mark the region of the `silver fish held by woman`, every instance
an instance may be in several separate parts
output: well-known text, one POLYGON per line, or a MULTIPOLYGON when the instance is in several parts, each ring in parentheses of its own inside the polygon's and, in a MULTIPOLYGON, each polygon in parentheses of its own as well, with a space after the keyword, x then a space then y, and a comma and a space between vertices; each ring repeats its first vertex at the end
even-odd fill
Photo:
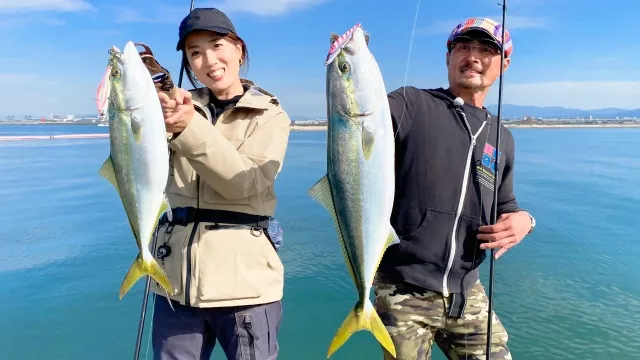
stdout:
POLYGON ((142 276, 149 275, 160 284, 166 292, 173 294, 174 290, 167 276, 155 260, 149 248, 158 220, 166 212, 171 219, 171 209, 164 190, 168 180, 169 161, 166 132, 162 110, 151 76, 142 61, 134 43, 128 41, 122 53, 115 47, 111 47, 107 69, 97 91, 96 102, 101 116, 108 114, 110 141, 110 154, 98 172, 115 187, 122 202, 130 227, 139 249, 139 254, 123 280, 119 293, 120 300, 142 276))
POLYGON ((333 339, 328 352, 328 358, 356 332, 362 330, 371 331, 379 343, 395 357, 395 346, 369 298, 373 281, 383 253, 389 245, 400 242, 390 223, 395 187, 394 164, 394 136, 386 89, 376 61, 368 48, 368 38, 358 24, 341 36, 331 35, 332 44, 326 62, 326 93, 328 117, 327 160, 327 174, 309 190, 309 194, 327 210, 333 218, 348 270, 357 289, 358 301, 347 316, 333 339))

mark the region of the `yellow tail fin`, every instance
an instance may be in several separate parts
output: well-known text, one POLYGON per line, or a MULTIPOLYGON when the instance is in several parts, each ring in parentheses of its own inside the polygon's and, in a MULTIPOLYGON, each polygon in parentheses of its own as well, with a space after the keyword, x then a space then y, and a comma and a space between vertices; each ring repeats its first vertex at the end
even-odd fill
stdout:
POLYGON ((165 289, 169 294, 173 294, 174 292, 173 288, 168 278, 164 272, 153 258, 145 262, 140 255, 138 255, 125 277, 121 286, 119 294, 120 301, 124 296, 136 282, 140 278, 145 275, 149 275, 165 289))
POLYGON ((346 317, 333 339, 328 352, 327 358, 330 358, 334 352, 338 350, 355 332, 362 330, 366 330, 370 331, 381 345, 395 358, 396 356, 395 346, 389 334, 369 299, 365 299, 364 307, 360 301, 346 317))

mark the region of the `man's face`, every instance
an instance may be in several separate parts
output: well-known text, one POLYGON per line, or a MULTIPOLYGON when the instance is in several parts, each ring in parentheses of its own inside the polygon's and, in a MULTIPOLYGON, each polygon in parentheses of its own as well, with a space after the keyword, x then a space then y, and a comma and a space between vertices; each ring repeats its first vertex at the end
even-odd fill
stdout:
MULTIPOLYGON (((446 58, 448 70, 448 75, 450 86, 456 86, 465 89, 479 91, 490 87, 500 74, 500 50, 496 45, 489 42, 472 38, 466 39, 454 42, 450 52, 448 52, 446 58)), ((510 58, 504 58, 504 71, 508 68, 510 58)))

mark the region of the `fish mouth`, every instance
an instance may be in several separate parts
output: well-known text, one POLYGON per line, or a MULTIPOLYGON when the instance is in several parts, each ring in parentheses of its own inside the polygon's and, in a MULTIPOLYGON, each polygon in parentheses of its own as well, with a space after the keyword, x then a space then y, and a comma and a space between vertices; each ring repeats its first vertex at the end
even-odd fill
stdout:
POLYGON ((364 117, 372 115, 375 111, 367 111, 365 112, 351 113, 350 116, 351 117, 355 118, 364 117))

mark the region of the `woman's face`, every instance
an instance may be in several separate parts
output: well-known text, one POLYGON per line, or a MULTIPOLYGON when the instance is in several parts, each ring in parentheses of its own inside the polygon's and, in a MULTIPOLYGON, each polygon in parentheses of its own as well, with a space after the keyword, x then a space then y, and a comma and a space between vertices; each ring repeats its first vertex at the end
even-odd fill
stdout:
POLYGON ((185 52, 190 65, 197 79, 216 94, 223 94, 233 86, 239 82, 239 77, 240 61, 242 57, 242 45, 240 41, 235 41, 210 31, 199 31, 189 34, 185 40, 185 52))

